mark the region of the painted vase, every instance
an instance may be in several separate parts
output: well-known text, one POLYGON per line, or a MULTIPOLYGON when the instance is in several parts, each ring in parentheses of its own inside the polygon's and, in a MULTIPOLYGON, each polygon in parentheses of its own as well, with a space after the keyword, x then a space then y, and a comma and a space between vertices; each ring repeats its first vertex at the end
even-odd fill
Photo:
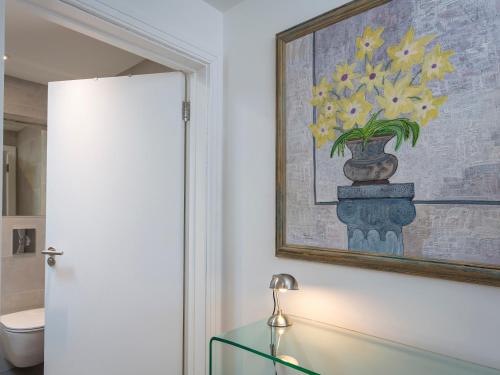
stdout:
POLYGON ((346 162, 343 169, 345 175, 349 180, 353 181, 353 185, 385 184, 389 183, 389 179, 396 172, 398 165, 398 161, 395 155, 385 153, 384 147, 394 136, 391 135, 387 136, 381 136, 372 138, 364 146, 362 140, 354 140, 345 142, 352 154, 352 158, 346 162))

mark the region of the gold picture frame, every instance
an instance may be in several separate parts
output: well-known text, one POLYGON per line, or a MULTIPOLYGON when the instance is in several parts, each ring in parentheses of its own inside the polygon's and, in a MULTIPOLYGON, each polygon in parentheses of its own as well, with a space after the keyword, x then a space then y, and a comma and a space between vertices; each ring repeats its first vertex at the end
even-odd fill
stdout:
POLYGON ((332 248, 306 244, 290 243, 287 239, 287 135, 286 80, 286 53, 288 44, 298 39, 348 19, 389 3, 396 0, 356 0, 277 34, 276 39, 276 119, 277 123, 276 144, 277 151, 276 162, 276 256, 281 257, 386 271, 453 280, 457 281, 500 286, 500 265, 491 264, 484 264, 466 260, 462 261, 437 259, 430 259, 411 256, 396 256, 389 254, 383 254, 332 248))

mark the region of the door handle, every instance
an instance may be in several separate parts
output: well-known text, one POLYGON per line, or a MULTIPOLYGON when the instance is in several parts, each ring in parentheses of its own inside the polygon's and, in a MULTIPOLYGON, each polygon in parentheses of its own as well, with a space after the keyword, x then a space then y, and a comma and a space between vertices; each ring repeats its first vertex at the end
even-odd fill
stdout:
POLYGON ((52 265, 53 267, 56 263, 55 255, 60 256, 64 254, 64 252, 62 251, 58 251, 54 248, 53 247, 49 247, 47 250, 43 250, 42 253, 42 254, 50 256, 47 259, 47 264, 52 267, 52 265))
POLYGON ((65 253, 62 251, 58 251, 54 248, 53 247, 49 247, 47 250, 43 250, 42 253, 43 254, 52 256, 57 255, 62 255, 65 253))

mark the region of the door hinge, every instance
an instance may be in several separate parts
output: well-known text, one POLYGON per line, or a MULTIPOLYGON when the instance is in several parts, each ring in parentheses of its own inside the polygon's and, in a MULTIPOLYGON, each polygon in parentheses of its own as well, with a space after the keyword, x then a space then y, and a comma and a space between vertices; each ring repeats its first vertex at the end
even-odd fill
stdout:
POLYGON ((190 121, 191 110, 190 105, 191 103, 188 101, 183 101, 182 109, 182 113, 183 121, 187 123, 188 122, 190 121))

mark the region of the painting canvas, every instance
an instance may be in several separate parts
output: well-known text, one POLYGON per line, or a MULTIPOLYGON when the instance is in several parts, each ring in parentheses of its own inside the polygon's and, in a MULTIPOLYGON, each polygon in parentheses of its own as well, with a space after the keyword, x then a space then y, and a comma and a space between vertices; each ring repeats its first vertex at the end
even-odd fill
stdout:
POLYGON ((367 1, 359 0, 277 35, 278 108, 277 203, 277 255, 491 284, 500 286, 500 37, 500 0, 417 0, 367 1))

